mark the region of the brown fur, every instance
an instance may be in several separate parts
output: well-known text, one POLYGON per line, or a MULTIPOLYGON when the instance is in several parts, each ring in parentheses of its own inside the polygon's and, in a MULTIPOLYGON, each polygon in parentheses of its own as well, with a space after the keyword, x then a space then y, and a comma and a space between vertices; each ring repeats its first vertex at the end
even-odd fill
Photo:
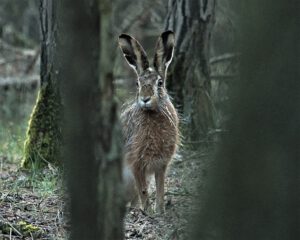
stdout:
MULTIPOLYGON (((154 173, 156 178, 161 177, 163 182, 166 169, 176 150, 179 138, 178 125, 178 118, 176 110, 168 98, 160 103, 161 110, 157 111, 139 109, 141 108, 135 103, 126 108, 121 116, 126 140, 126 145, 125 164, 128 164, 131 168, 134 175, 141 200, 144 208, 148 208, 147 195, 147 176, 154 173)), ((164 204, 157 201, 157 204, 164 204)), ((156 196, 162 198, 164 196, 156 196)))
MULTIPOLYGON (((135 100, 127 103, 121 114, 121 118, 126 145, 125 148, 125 167, 130 169, 134 177, 138 194, 144 209, 149 208, 148 193, 148 176, 154 174, 156 185, 156 210, 160 212, 164 212, 164 183, 166 170, 176 150, 179 140, 179 134, 178 125, 179 121, 177 112, 170 100, 165 87, 165 76, 156 67, 156 71, 148 68, 138 75, 137 86, 137 95, 135 100), (149 101, 144 102, 145 98, 149 101), (147 107, 144 103, 148 103, 147 107)), ((135 43, 133 46, 137 45, 141 48, 139 44, 135 39, 131 38, 126 35, 126 39, 122 43, 121 48, 126 46, 126 50, 131 48, 123 44, 127 42, 130 44, 135 43)), ((125 57, 135 58, 133 50, 133 53, 127 52, 125 57)), ((160 62, 165 65, 165 61, 160 62)), ((171 45, 170 51, 173 50, 171 45)), ((169 57, 168 61, 172 61, 169 57)))

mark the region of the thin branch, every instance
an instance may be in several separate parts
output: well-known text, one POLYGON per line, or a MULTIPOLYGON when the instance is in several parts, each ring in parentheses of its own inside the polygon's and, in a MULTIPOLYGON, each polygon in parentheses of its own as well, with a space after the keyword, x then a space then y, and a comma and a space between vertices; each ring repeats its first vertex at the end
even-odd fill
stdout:
POLYGON ((25 74, 27 74, 31 73, 34 68, 35 65, 40 55, 40 50, 42 49, 38 48, 36 51, 36 52, 32 59, 27 66, 25 72, 25 74))
POLYGON ((210 78, 213 80, 231 80, 236 78, 239 76, 236 74, 212 74, 214 75, 210 75, 210 78))
POLYGON ((209 62, 210 64, 214 64, 220 62, 229 60, 237 58, 240 56, 240 53, 226 53, 224 54, 219 56, 213 57, 209 60, 209 62))

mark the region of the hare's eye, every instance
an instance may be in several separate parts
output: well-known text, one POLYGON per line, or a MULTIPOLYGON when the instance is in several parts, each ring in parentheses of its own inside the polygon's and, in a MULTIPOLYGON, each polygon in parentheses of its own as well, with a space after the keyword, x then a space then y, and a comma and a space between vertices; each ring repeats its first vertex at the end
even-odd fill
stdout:
POLYGON ((136 82, 136 87, 138 87, 139 86, 139 82, 137 80, 136 82))
POLYGON ((163 86, 163 81, 161 80, 158 81, 158 85, 159 87, 163 86))

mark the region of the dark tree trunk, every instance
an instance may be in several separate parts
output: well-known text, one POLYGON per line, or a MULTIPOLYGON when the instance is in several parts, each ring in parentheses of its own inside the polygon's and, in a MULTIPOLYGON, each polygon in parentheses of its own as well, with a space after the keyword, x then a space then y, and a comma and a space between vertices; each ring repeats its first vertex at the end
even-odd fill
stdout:
POLYGON ((112 8, 113 2, 110 0, 100 0, 99 5, 101 16, 101 29, 100 33, 101 37, 100 62, 100 97, 99 102, 95 102, 100 106, 98 141, 99 155, 97 156, 101 161, 99 170, 98 203, 100 207, 98 215, 98 223, 100 227, 102 239, 110 240, 119 239, 123 239, 123 219, 125 208, 125 204, 123 200, 123 185, 121 181, 122 167, 122 154, 121 146, 123 142, 121 137, 122 133, 117 112, 117 104, 115 96, 115 90, 113 84, 113 65, 115 56, 116 42, 116 36, 113 35, 112 18, 112 8))
POLYGON ((68 174, 68 184, 71 201, 70 205, 71 217, 71 239, 123 239, 123 225, 122 221, 124 207, 121 180, 121 142, 119 125, 114 97, 112 66, 112 45, 114 41, 110 35, 111 29, 111 1, 100 1, 95 0, 79 1, 65 0, 60 3, 59 12, 62 33, 59 37, 59 50, 62 67, 61 73, 63 98, 65 105, 66 123, 65 127, 66 155, 66 170, 68 174))
POLYGON ((169 87, 177 105, 182 112, 187 123, 188 131, 186 135, 187 140, 196 141, 207 136, 209 130, 214 127, 214 121, 212 107, 212 102, 210 98, 210 90, 211 86, 210 81, 209 56, 209 47, 210 37, 214 22, 215 0, 169 0, 168 9, 168 14, 165 29, 172 30, 176 33, 176 45, 172 67, 169 78, 169 87))
POLYGON ((24 157, 22 161, 22 166, 28 168, 33 165, 36 167, 40 167, 49 163, 53 164, 57 164, 59 163, 61 140, 61 122, 62 108, 60 95, 58 85, 59 78, 57 73, 59 70, 57 62, 54 61, 56 52, 57 30, 56 1, 40 0, 40 15, 42 39, 41 50, 41 70, 40 68, 41 85, 36 103, 30 118, 24 149, 24 157))
POLYGON ((224 139, 219 153, 211 171, 212 177, 207 191, 208 195, 202 208, 193 239, 257 239, 292 240, 300 239, 300 201, 299 126, 300 118, 299 105, 300 101, 299 66, 299 24, 298 11, 299 1, 293 0, 289 2, 268 0, 264 1, 255 0, 246 2, 234 1, 235 5, 239 6, 238 11, 241 17, 241 78, 238 83, 238 92, 236 93, 229 126, 230 135, 224 139))

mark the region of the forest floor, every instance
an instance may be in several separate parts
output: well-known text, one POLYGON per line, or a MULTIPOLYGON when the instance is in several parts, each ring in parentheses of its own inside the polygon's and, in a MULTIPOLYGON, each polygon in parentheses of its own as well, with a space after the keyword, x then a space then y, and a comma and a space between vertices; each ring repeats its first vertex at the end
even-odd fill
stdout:
MULTIPOLYGON (((0 42, 0 92, 0 228, 0 240, 9 239, 48 239, 59 240, 68 238, 69 225, 66 207, 65 187, 63 182, 62 171, 51 166, 41 171, 33 169, 29 171, 23 171, 19 168, 22 157, 27 123, 36 98, 36 89, 21 86, 13 87, 12 82, 21 79, 34 79, 38 78, 39 65, 34 63, 38 50, 17 49, 0 42)), ((207 169, 212 158, 213 151, 212 147, 203 147, 201 151, 190 151, 186 144, 176 156, 170 165, 166 179, 166 192, 165 196, 166 212, 163 216, 152 212, 146 213, 138 209, 127 209, 125 217, 125 239, 148 239, 167 240, 187 239, 190 228, 190 221, 201 204, 202 191, 206 182, 207 169)), ((153 207, 155 198, 153 182, 150 186, 150 200, 153 207)))
MULTIPOLYGON (((165 202, 166 210, 165 214, 147 214, 140 210, 136 209, 128 209, 125 219, 125 235, 126 239, 143 239, 152 240, 157 239, 168 240, 189 239, 188 235, 191 229, 191 222, 201 205, 201 193, 203 190, 206 183, 207 170, 211 159, 212 149, 205 148, 200 152, 189 151, 187 150, 183 151, 172 160, 166 179, 166 185, 165 202)), ((150 184, 150 198, 153 208, 154 206, 155 198, 154 183, 150 184)))
POLYGON ((0 181, 2 181, 0 192, 0 240, 5 239, 67 239, 68 224, 64 215, 64 206, 63 189, 61 185, 60 177, 57 170, 51 169, 46 169, 40 173, 34 173, 24 172, 19 170, 19 164, 13 163, 7 163, 5 157, 1 156, 1 162, 0 181))
MULTIPOLYGON (((0 240, 5 239, 67 239, 69 227, 67 213, 65 209, 65 203, 63 179, 60 171, 50 166, 41 172, 35 171, 26 172, 19 169, 19 165, 21 158, 21 151, 17 150, 18 154, 14 155, 9 153, 1 152, 0 159, 0 240)), ((162 216, 154 212, 146 213, 138 209, 128 208, 125 217, 125 239, 152 239, 163 240, 188 239, 188 235, 190 228, 190 222, 195 212, 197 212, 201 198, 201 192, 204 186, 207 173, 207 167, 211 158, 212 151, 207 148, 201 152, 183 151, 176 156, 169 168, 166 180, 166 192, 165 196, 166 212, 162 216)), ((150 201, 153 207, 155 198, 153 182, 150 186, 150 201)), ((15 149, 7 147, 7 151, 15 149)))

